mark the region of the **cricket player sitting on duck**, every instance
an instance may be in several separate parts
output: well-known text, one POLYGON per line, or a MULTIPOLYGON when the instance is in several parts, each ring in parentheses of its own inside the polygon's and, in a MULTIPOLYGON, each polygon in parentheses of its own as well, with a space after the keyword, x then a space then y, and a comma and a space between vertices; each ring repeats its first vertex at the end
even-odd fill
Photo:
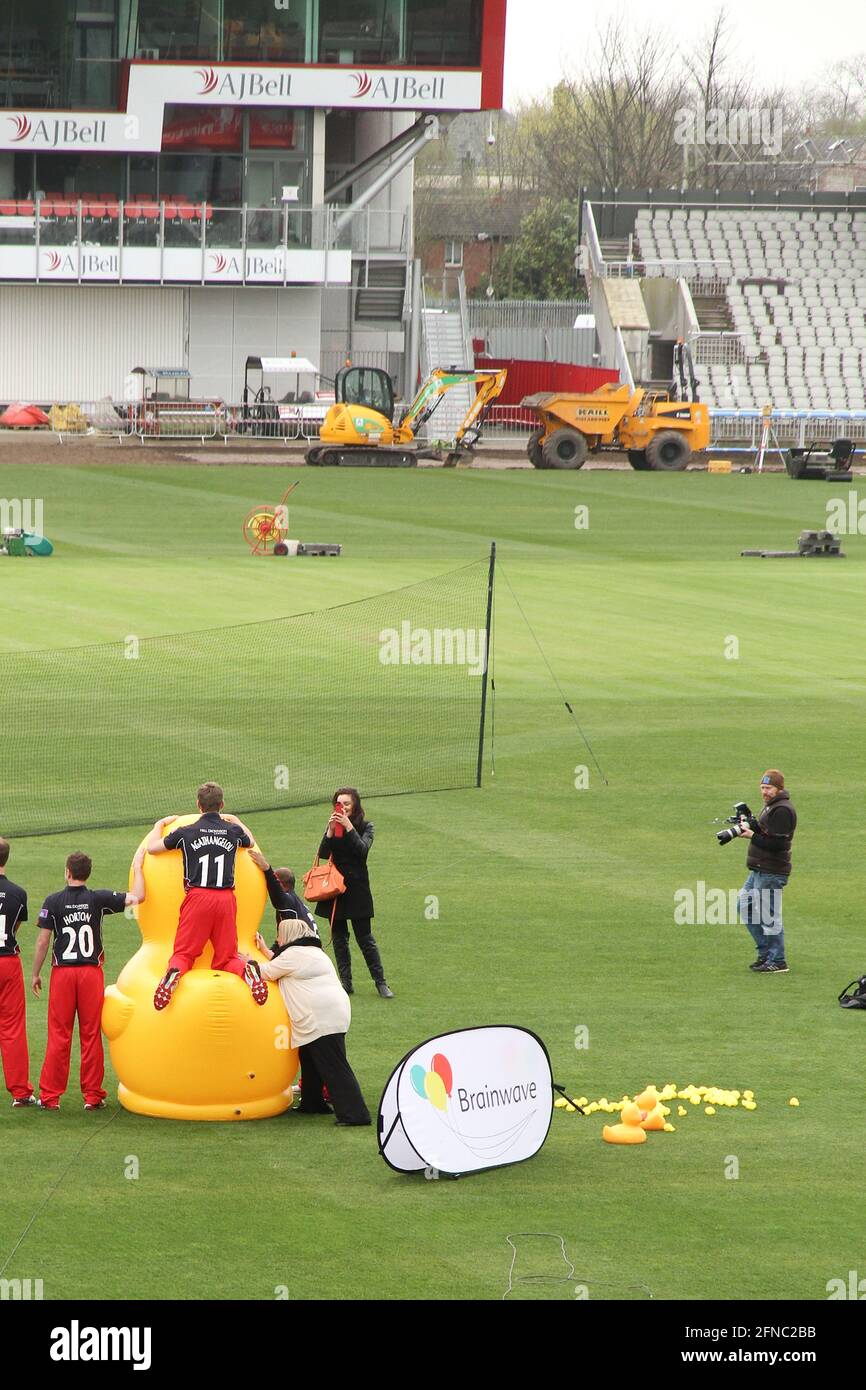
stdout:
POLYGON ((210 939, 213 946, 212 969, 232 972, 246 981, 257 1004, 264 1005, 268 997, 268 988, 257 963, 243 959, 238 952, 234 879, 235 858, 238 848, 250 848, 254 842, 251 832, 237 817, 221 814, 224 803, 222 787, 213 782, 207 782, 197 789, 197 805, 202 814, 196 822, 165 833, 165 828, 176 816, 165 817, 156 822, 146 845, 147 853, 157 854, 180 848, 183 855, 185 897, 182 903, 173 952, 166 972, 154 993, 154 1007, 159 1011, 167 1006, 183 974, 190 970, 210 939))

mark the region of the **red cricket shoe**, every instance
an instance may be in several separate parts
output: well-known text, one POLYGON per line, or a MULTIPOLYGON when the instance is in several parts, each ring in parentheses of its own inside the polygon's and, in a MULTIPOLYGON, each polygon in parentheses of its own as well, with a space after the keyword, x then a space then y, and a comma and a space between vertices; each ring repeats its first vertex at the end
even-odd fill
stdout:
POLYGON ((259 1005, 264 1005, 268 998, 268 988, 267 983, 262 976, 258 963, 254 961, 249 961, 244 972, 244 979, 251 991, 254 1001, 259 1005))
POLYGON ((180 972, 175 968, 170 968, 159 983, 155 991, 153 1000, 154 1008, 158 1011, 165 1009, 169 1003, 180 979, 180 972))

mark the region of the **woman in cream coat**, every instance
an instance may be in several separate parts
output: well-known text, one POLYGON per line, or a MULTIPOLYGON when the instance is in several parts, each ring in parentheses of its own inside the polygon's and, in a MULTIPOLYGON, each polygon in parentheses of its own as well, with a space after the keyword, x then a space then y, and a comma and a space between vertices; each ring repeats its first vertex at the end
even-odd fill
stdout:
POLYGON ((298 1113, 332 1113, 323 1096, 323 1086, 327 1087, 337 1124, 347 1126, 370 1126, 371 1119, 358 1083, 346 1056, 345 1037, 351 1018, 350 1002, 314 928, 301 919, 287 918, 279 921, 276 951, 270 951, 259 933, 256 938, 257 947, 267 959, 260 967, 264 979, 277 982, 291 1022, 292 1045, 298 1049, 302 1071, 302 1097, 298 1113))

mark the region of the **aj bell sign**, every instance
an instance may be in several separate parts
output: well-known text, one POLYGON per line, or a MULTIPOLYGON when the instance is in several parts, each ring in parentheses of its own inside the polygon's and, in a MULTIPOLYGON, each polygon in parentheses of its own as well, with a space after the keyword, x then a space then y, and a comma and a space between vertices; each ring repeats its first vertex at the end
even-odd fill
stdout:
POLYGON ((482 73, 469 71, 439 71, 387 68, 369 69, 298 67, 252 67, 230 64, 199 66, 147 64, 133 63, 130 70, 128 111, 144 111, 156 103, 176 102, 198 104, 258 105, 283 104, 298 107, 359 107, 436 110, 480 109, 482 73))
POLYGON ((42 111, 6 112, 0 119, 0 149, 29 148, 74 152, 90 148, 119 152, 160 152, 166 103, 196 105, 321 107, 442 111, 479 110, 481 103, 481 72, 463 70, 438 71, 388 68, 368 69, 222 65, 198 66, 133 62, 130 67, 126 113, 79 113, 51 116, 42 111))

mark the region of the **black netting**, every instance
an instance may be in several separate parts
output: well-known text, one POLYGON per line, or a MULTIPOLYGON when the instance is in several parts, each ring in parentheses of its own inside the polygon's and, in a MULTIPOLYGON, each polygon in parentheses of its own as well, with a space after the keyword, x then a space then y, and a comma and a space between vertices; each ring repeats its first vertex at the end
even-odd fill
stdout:
POLYGON ((141 640, 136 649, 129 641, 6 655, 3 660, 6 786, 0 814, 0 834, 21 835, 140 823, 193 809, 195 788, 204 780, 217 780, 225 790, 227 810, 238 812, 283 808, 327 800, 343 782, 357 786, 364 796, 464 787, 475 784, 484 675, 488 564, 486 559, 425 582, 347 605, 283 619, 141 640))

